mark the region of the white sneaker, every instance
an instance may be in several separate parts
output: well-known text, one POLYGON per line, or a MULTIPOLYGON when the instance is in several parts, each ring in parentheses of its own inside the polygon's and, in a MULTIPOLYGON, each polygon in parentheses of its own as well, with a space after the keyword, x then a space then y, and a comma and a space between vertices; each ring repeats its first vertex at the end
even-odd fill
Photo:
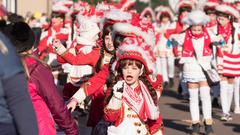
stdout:
POLYGON ((235 108, 234 113, 236 114, 240 114, 240 108, 235 108))
POLYGON ((227 114, 225 114, 221 117, 221 121, 231 121, 232 119, 231 115, 227 114))

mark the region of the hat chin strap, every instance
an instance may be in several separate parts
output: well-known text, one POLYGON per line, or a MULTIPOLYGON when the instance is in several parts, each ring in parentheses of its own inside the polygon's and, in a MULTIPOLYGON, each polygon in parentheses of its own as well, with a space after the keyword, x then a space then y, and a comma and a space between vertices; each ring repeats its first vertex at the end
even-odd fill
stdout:
POLYGON ((140 71, 140 76, 142 76, 144 68, 144 67, 143 63, 140 71))

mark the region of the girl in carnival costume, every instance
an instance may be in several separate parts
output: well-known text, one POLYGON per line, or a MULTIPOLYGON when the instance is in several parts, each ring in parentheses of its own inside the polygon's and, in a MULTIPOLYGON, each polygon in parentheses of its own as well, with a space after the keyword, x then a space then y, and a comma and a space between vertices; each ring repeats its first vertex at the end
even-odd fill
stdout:
POLYGON ((203 117, 204 119, 205 131, 207 135, 213 135, 213 131, 212 126, 213 122, 212 117, 212 108, 211 103, 210 88, 207 82, 206 77, 203 71, 211 68, 211 61, 212 53, 211 42, 215 42, 219 43, 222 39, 220 36, 216 36, 212 33, 207 31, 204 26, 210 19, 203 11, 197 10, 193 11, 184 18, 183 18, 182 22, 190 26, 183 34, 173 35, 169 38, 176 40, 178 44, 182 45, 182 56, 179 63, 183 64, 183 78, 186 83, 187 81, 188 90, 190 97, 190 110, 192 121, 192 135, 198 135, 200 130, 200 120, 199 97, 200 92, 200 98, 202 102, 203 117))
POLYGON ((104 114, 104 120, 114 123, 108 129, 108 135, 135 135, 140 134, 163 135, 163 127, 162 120, 158 106, 158 99, 156 91, 149 80, 147 79, 149 74, 151 74, 155 67, 153 65, 149 55, 149 52, 141 47, 142 42, 137 39, 138 38, 125 38, 123 42, 116 52, 117 59, 113 65, 111 70, 116 70, 117 72, 109 84, 106 94, 104 114))
POLYGON ((58 39, 66 46, 67 46, 66 42, 68 39, 70 32, 71 32, 69 27, 68 29, 65 25, 65 14, 70 11, 69 10, 64 4, 64 1, 61 1, 54 3, 52 8, 51 19, 49 26, 43 31, 41 35, 40 40, 38 47, 40 58, 46 61, 49 66, 50 64, 55 80, 55 84, 58 84, 58 75, 61 69, 62 69, 61 65, 57 60, 57 55, 54 50, 52 45, 53 39, 57 38, 58 39))
MULTIPOLYGON (((93 130, 97 124, 101 119, 103 115, 103 103, 105 96, 105 85, 107 78, 109 74, 108 69, 110 61, 114 55, 115 53, 115 47, 119 46, 115 44, 113 44, 112 35, 113 27, 112 29, 114 23, 123 21, 123 22, 128 20, 131 19, 131 15, 129 13, 123 12, 119 10, 112 10, 108 12, 107 12, 105 16, 106 17, 104 22, 102 36, 103 43, 100 50, 98 47, 97 50, 93 48, 92 54, 84 54, 80 53, 76 56, 72 55, 67 51, 69 50, 63 49, 64 53, 60 56, 67 61, 71 61, 73 65, 81 65, 85 63, 86 64, 91 65, 96 68, 95 69, 94 76, 82 83, 81 87, 80 88, 72 97, 68 105, 68 108, 71 108, 71 111, 74 111, 77 105, 83 102, 83 100, 87 97, 92 95, 91 99, 92 99, 91 107, 89 117, 87 124, 87 126, 93 127, 93 130), (94 59, 93 57, 94 54, 94 59)), ((55 46, 60 49, 64 46, 60 46, 56 44, 55 46)))
MULTIPOLYGON (((240 93, 240 86, 239 88, 240 84, 240 77, 236 77, 235 79, 234 90, 234 102, 235 106, 234 111, 235 114, 240 114, 240 102, 239 98, 240 94, 239 91, 240 93)), ((236 1, 235 3, 239 12, 240 12, 240 1, 236 1)), ((240 23, 240 17, 238 20, 238 23, 240 23)))
POLYGON ((215 8, 218 12, 218 19, 217 17, 218 24, 216 28, 217 33, 223 36, 224 40, 227 44, 222 48, 218 50, 218 54, 217 61, 219 72, 221 76, 220 89, 221 104, 222 106, 223 115, 220 120, 227 121, 232 120, 232 118, 230 114, 230 110, 233 96, 234 84, 234 78, 240 76, 239 63, 240 56, 239 49, 239 35, 240 37, 239 28, 239 24, 234 22, 234 21, 238 19, 240 15, 239 14, 238 10, 235 8, 233 4, 229 3, 221 3, 220 5, 215 8))
MULTIPOLYGON (((182 19, 190 12, 194 9, 195 9, 195 4, 196 4, 194 0, 179 0, 174 9, 175 11, 178 15, 178 19, 174 22, 170 24, 165 34, 164 35, 168 40, 170 36, 170 35, 174 34, 178 34, 182 32, 188 28, 188 25, 182 23, 182 19)), ((183 81, 182 76, 182 72, 180 72, 180 81, 178 89, 178 92, 182 95, 184 100, 188 100, 188 92, 186 82, 183 81)), ((173 52, 175 56, 176 63, 179 64, 178 62, 181 57, 182 48, 179 46, 177 47, 173 47, 173 52)))
POLYGON ((155 23, 156 39, 156 45, 154 49, 154 53, 155 53, 157 59, 156 62, 157 67, 157 72, 163 76, 164 87, 166 87, 169 83, 169 87, 171 87, 175 84, 173 84, 174 70, 174 61, 175 59, 173 53, 172 47, 167 47, 167 40, 165 36, 164 35, 171 22, 173 21, 173 14, 170 8, 168 7, 162 6, 160 6, 155 9, 157 11, 157 15, 156 18, 157 22, 155 23))

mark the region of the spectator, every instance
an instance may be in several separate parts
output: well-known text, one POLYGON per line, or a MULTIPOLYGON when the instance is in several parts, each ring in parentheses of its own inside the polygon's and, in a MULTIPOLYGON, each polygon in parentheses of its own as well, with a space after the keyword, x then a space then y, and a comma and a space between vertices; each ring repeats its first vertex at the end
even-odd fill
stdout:
POLYGON ((16 134, 25 135, 38 135, 38 129, 37 124, 36 117, 27 89, 26 80, 24 75, 24 71, 21 64, 20 60, 17 55, 14 49, 11 45, 9 40, 1 33, 0 34, 0 79, 0 117, 0 131, 1 135, 18 135, 16 134))
POLYGON ((31 96, 33 105, 36 112, 38 122, 39 132, 40 135, 56 135, 56 130, 54 126, 54 121, 64 130, 67 135, 78 135, 78 130, 76 124, 72 118, 70 113, 67 108, 62 98, 58 92, 56 85, 54 84, 53 77, 50 70, 46 64, 42 62, 37 57, 34 53, 33 49, 34 39, 34 35, 31 29, 26 23, 22 22, 18 22, 13 24, 9 24, 4 30, 14 44, 17 50, 22 57, 23 63, 25 66, 25 70, 28 81, 28 85, 30 96, 31 96))

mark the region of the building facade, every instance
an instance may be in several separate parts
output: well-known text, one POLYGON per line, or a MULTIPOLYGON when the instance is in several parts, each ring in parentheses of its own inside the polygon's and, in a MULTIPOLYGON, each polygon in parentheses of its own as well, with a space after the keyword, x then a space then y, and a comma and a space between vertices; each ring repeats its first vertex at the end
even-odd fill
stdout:
POLYGON ((52 1, 53 0, 0 0, 5 7, 6 7, 7 11, 19 14, 20 15, 24 16, 29 12, 33 13, 38 12, 45 13, 49 15, 51 11, 50 9, 52 1))

